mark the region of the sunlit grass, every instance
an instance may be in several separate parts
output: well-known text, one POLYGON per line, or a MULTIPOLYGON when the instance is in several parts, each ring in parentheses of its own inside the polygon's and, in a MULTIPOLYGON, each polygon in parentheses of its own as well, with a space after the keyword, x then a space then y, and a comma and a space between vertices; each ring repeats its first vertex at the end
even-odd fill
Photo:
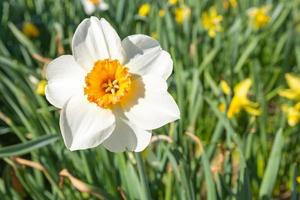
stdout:
POLYGON ((290 126, 286 114, 282 110, 282 105, 294 106, 297 102, 280 97, 277 93, 288 87, 284 77, 287 72, 300 76, 300 19, 299 10, 300 2, 296 0, 264 1, 239 0, 236 6, 231 5, 233 1, 202 1, 196 0, 172 1, 120 0, 106 0, 110 7, 107 11, 96 11, 95 16, 106 18, 118 32, 121 38, 132 34, 141 33, 154 36, 171 55, 174 62, 174 71, 169 80, 169 91, 176 100, 181 111, 181 120, 154 131, 153 143, 141 154, 125 153, 111 153, 100 147, 89 150, 71 152, 64 146, 59 129, 59 110, 49 105, 45 99, 39 83, 45 79, 44 67, 52 59, 62 54, 71 54, 70 43, 76 27, 86 16, 80 1, 34 0, 5 0, 0 3, 0 98, 0 199, 80 199, 201 199, 250 199, 267 198, 297 199, 300 154, 299 141, 300 143, 299 125, 290 126), (252 116, 243 110, 229 120, 226 114, 232 101, 234 86, 248 78, 253 82, 246 97, 259 105, 260 112, 259 116, 252 116), (220 27, 211 38, 200 17, 212 7, 216 8, 217 14, 221 16, 220 27), (247 16, 251 7, 269 6, 267 23, 258 28, 253 26, 253 21, 247 16), (24 23, 30 23, 37 27, 39 33, 32 37, 22 31, 24 23), (140 6, 147 3, 151 6, 146 16, 139 15, 140 6), (225 94, 220 86, 222 80, 227 82, 232 92, 225 94), (178 8, 186 8, 190 13, 186 16, 178 16, 178 8), (220 104, 224 104, 223 111, 218 108, 220 104), (138 167, 145 165, 145 170, 138 167))

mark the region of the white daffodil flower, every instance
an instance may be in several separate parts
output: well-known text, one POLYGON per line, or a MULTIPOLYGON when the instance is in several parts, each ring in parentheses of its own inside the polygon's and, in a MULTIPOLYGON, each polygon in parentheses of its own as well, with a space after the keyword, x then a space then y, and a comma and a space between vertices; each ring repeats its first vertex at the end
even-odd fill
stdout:
POLYGON ((108 4, 103 1, 105 0, 81 0, 82 4, 83 4, 84 10, 87 15, 90 15, 96 11, 96 9, 98 9, 102 11, 108 10, 109 9, 109 5, 108 4))
POLYGON ((46 72, 48 83, 46 90, 46 98, 54 106, 62 109, 60 117, 60 128, 66 146, 71 150, 85 149, 95 147, 101 144, 111 152, 134 151, 139 152, 146 148, 150 142, 151 136, 151 131, 180 118, 180 112, 176 103, 168 92, 166 80, 172 72, 173 63, 169 54, 161 48, 158 42, 150 37, 140 34, 128 36, 122 42, 117 33, 109 23, 103 18, 99 20, 95 16, 82 21, 75 32, 72 42, 72 49, 73 55, 64 55, 57 58, 47 65, 46 72))

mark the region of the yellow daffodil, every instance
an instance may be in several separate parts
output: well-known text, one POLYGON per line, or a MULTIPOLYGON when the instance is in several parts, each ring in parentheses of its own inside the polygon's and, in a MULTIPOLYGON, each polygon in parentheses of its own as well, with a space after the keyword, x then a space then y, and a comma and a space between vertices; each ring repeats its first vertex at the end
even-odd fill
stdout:
POLYGON ((25 22, 24 24, 23 22, 22 31, 27 37, 32 38, 38 37, 40 34, 40 32, 38 28, 33 23, 29 22, 25 22))
POLYGON ((138 14, 140 17, 144 17, 148 16, 149 13, 151 9, 151 5, 149 3, 145 3, 143 4, 139 7, 138 14))
POLYGON ((211 7, 208 12, 204 12, 204 13, 201 18, 201 22, 205 30, 206 29, 208 31, 208 35, 213 38, 216 36, 216 33, 221 31, 222 29, 222 28, 221 24, 220 24, 223 19, 223 17, 217 13, 217 11, 215 7, 211 7))
POLYGON ((223 0, 223 6, 225 10, 226 8, 226 11, 229 7, 236 8, 238 4, 237 1, 238 0, 223 0))
POLYGON ((285 76, 286 81, 289 87, 289 89, 280 90, 279 95, 288 99, 298 101, 293 107, 285 105, 282 106, 282 110, 287 114, 288 122, 288 123, 290 126, 294 126, 298 123, 300 122, 300 78, 294 75, 288 73, 285 76))
POLYGON ((221 88, 224 94, 229 95, 230 95, 231 91, 230 87, 226 81, 225 80, 221 80, 220 84, 220 88, 221 88))
POLYGON ((286 81, 289 87, 289 89, 285 89, 279 92, 279 95, 286 98, 293 100, 295 100, 299 101, 300 99, 300 78, 294 75, 287 73, 285 76, 286 81))
POLYGON ((190 17, 191 12, 189 7, 186 6, 182 6, 175 9, 175 19, 178 24, 181 24, 190 17))
POLYGON ((300 122, 300 102, 296 103, 294 106, 290 107, 292 106, 288 106, 286 105, 282 106, 282 110, 287 114, 288 122, 288 123, 290 126, 294 126, 300 122))
POLYGON ((234 8, 237 7, 238 3, 237 4, 237 0, 229 0, 230 6, 234 8))
POLYGON ((38 82, 36 90, 37 94, 41 95, 45 95, 45 90, 47 83, 47 81, 46 80, 42 80, 38 82))
POLYGON ((254 8, 250 8, 248 11, 248 16, 250 17, 250 21, 253 27, 257 29, 259 29, 265 27, 269 22, 271 18, 268 15, 269 9, 270 11, 270 6, 261 6, 263 7, 254 8))
POLYGON ((174 5, 177 4, 178 0, 168 0, 168 2, 170 5, 174 5))
POLYGON ((296 179, 296 180, 298 183, 299 185, 300 183, 300 177, 299 175, 296 179))
POLYGON ((256 116, 258 116, 260 113, 259 105, 256 103, 249 100, 247 96, 249 90, 252 84, 252 83, 251 79, 248 78, 237 84, 234 88, 234 95, 230 103, 229 108, 227 114, 228 117, 231 118, 239 113, 240 113, 241 110, 244 110, 250 114, 256 116))
POLYGON ((179 119, 180 113, 178 106, 168 91, 167 79, 172 74, 173 64, 170 54, 162 49, 158 41, 148 36, 141 34, 129 36, 122 40, 112 26, 103 18, 91 17, 82 21, 77 27, 72 40, 72 55, 63 55, 51 61, 46 67, 47 84, 45 94, 47 99, 53 106, 62 109, 60 119, 60 128, 66 146, 71 150, 75 150, 92 148, 101 144, 107 149, 113 152, 132 151, 140 152, 150 144, 152 134, 151 130, 158 128, 168 123, 179 119))
POLYGON ((164 17, 166 13, 164 9, 160 9, 159 11, 159 15, 160 17, 164 17))

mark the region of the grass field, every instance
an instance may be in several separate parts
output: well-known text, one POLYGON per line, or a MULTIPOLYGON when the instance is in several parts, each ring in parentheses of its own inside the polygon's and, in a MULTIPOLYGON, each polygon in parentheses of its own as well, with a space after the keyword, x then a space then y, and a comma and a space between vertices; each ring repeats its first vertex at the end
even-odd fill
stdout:
POLYGON ((177 103, 181 112, 181 119, 154 131, 151 144, 141 153, 128 152, 120 153, 111 153, 101 146, 88 150, 70 151, 64 146, 59 127, 59 110, 49 104, 42 93, 45 82, 45 64, 62 54, 71 54, 70 44, 75 30, 79 23, 88 16, 79 0, 1 0, 0 5, 0 186, 0 196, 2 200, 15 199, 33 199, 37 200, 52 199, 145 199, 186 200, 201 199, 299 199, 300 183, 300 108, 297 104, 300 100, 300 78, 300 0, 223 0, 181 0, 177 1, 157 0, 105 0, 109 7, 106 11, 96 10, 92 15, 105 18, 117 31, 121 38, 138 33, 149 35, 157 39, 163 48, 170 53, 174 63, 173 73, 168 80, 169 90, 177 103), (255 18, 254 8, 262 8, 263 5, 266 12, 255 18), (218 27, 208 22, 210 17, 216 17, 213 21, 218 27), (139 10, 144 3, 144 8, 139 10))

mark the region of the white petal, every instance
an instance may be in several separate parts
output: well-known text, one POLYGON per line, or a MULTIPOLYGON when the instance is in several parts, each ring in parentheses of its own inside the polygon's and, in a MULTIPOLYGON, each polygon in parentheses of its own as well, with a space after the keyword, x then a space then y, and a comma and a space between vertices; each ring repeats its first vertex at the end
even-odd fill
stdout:
POLYGON ((110 137, 103 142, 104 147, 113 152, 133 151, 138 152, 142 151, 149 145, 151 138, 151 132, 143 130, 124 119, 118 118, 116 121, 116 127, 110 137))
POLYGON ((96 8, 95 5, 88 0, 81 0, 82 4, 83 4, 84 10, 87 15, 91 15, 94 11, 95 13, 96 8))
POLYGON ((101 1, 101 3, 99 5, 99 9, 102 11, 108 10, 109 9, 109 5, 103 1, 101 1))
POLYGON ((60 127, 65 144, 70 150, 86 149, 98 146, 100 144, 111 135, 115 127, 115 118, 112 112, 108 109, 103 109, 99 107, 95 104, 88 102, 85 96, 78 95, 71 98, 63 109, 60 118, 60 127))
POLYGON ((166 80, 171 74, 173 69, 173 62, 169 53, 161 49, 160 45, 157 41, 150 37, 145 35, 137 34, 138 35, 133 35, 126 38, 122 41, 122 45, 129 59, 127 65, 131 73, 135 73, 140 75, 153 74, 160 76, 166 80))
POLYGON ((133 81, 132 83, 135 88, 139 88, 138 91, 132 91, 138 95, 138 97, 135 97, 135 101, 128 101, 125 105, 123 102, 122 106, 129 121, 145 130, 150 130, 158 128, 166 124, 176 120, 180 118, 180 112, 178 107, 171 95, 167 92, 166 81, 162 78, 151 75, 147 75, 133 81), (134 86, 139 84, 139 87, 134 86))
POLYGON ((76 61, 82 66, 89 71, 97 60, 108 59, 117 59, 121 62, 123 62, 124 58, 122 51, 121 41, 118 35, 111 25, 104 19, 99 19, 95 17, 91 17, 90 19, 86 19, 81 22, 77 28, 74 35, 72 43, 72 51, 76 61))
POLYGON ((46 75, 48 82, 45 93, 47 100, 53 105, 58 108, 62 108, 71 96, 78 93, 83 93, 84 78, 86 73, 82 67, 74 60, 73 56, 69 55, 64 55, 57 58, 48 64, 46 68, 46 75))

